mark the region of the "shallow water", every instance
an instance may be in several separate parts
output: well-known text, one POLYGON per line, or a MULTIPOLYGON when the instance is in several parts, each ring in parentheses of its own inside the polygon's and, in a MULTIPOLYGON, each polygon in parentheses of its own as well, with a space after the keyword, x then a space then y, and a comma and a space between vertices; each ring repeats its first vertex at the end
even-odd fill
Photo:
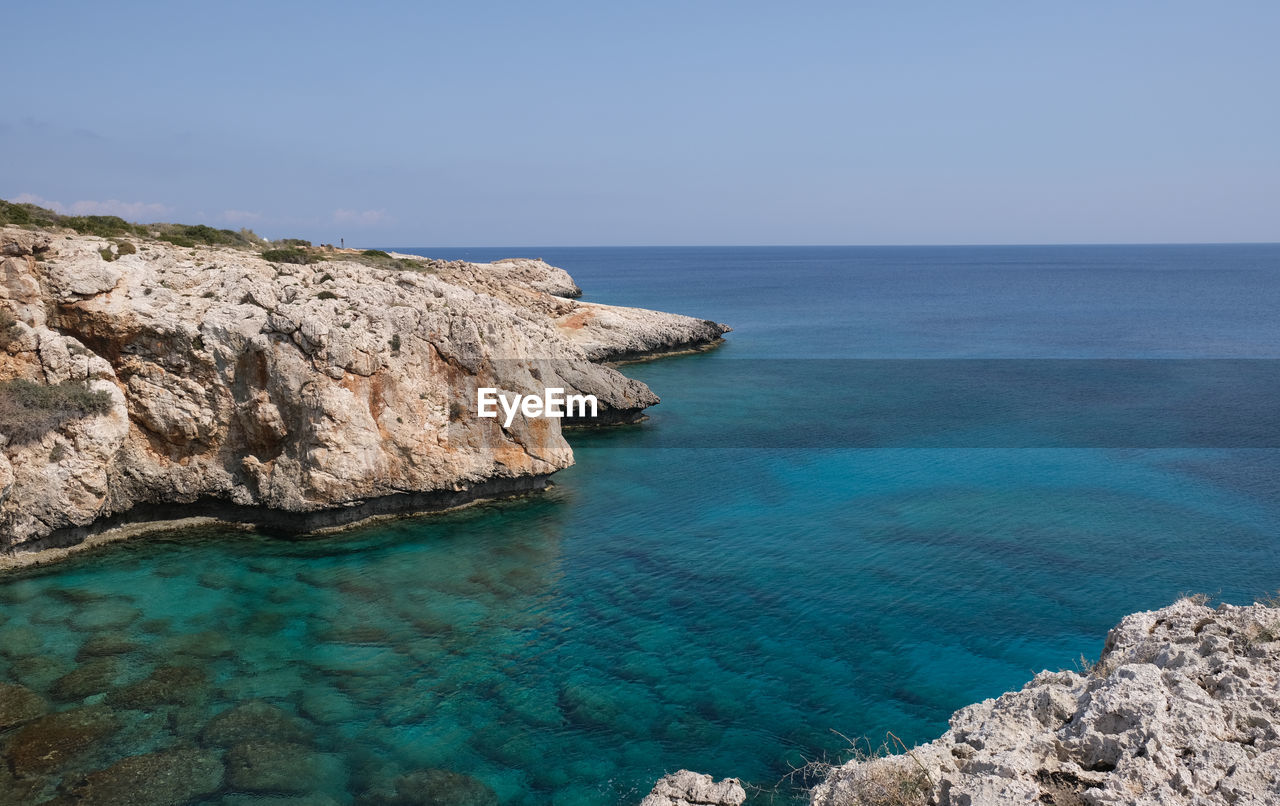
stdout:
MULTIPOLYGON (((61 708, 104 708, 115 721, 92 743, 38 774, 30 803, 123 756, 191 743, 219 754, 234 740, 287 742, 305 748, 274 762, 282 776, 230 781, 198 802, 232 804, 245 792, 321 793, 339 802, 386 803, 400 775, 445 768, 480 782, 505 804, 635 803, 661 773, 683 767, 739 777, 768 790, 804 759, 842 751, 845 736, 925 741, 944 729, 951 710, 1021 684, 1037 669, 1068 667, 1099 652, 1105 631, 1125 612, 1162 606, 1183 591, 1204 591, 1238 603, 1280 586, 1280 455, 1245 431, 1219 443, 1181 427, 1102 442, 988 415, 961 421, 914 411, 878 431, 853 416, 815 440, 826 411, 868 394, 865 370, 815 372, 790 358, 1254 358, 1280 356, 1280 247, 1093 248, 1046 249, 829 250, 538 250, 572 272, 593 299, 682 310, 730 322, 737 329, 719 352, 626 367, 665 398, 647 425, 572 436, 577 462, 548 494, 435 517, 389 522, 314 541, 288 543, 216 528, 138 541, 0 582, 0 678, 29 686, 61 708), (282 710, 251 712, 257 734, 227 738, 215 715, 251 700, 282 710)), ((900 413, 919 399, 920 375, 906 374, 898 391, 875 374, 875 401, 901 393, 900 413)), ((1215 420, 1182 397, 1167 421, 1215 420)), ((474 782, 448 777, 444 802, 475 796, 474 782)), ((1233 375, 1239 393, 1255 382, 1233 375)))

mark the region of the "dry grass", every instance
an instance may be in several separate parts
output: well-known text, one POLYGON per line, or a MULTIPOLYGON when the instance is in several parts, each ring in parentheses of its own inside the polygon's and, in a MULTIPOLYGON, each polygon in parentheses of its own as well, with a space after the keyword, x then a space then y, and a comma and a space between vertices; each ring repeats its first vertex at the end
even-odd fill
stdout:
POLYGON ((819 783, 826 783, 822 799, 814 799, 816 806, 927 806, 934 782, 927 769, 915 754, 893 733, 888 733, 885 742, 874 749, 866 739, 856 742, 836 732, 850 744, 850 751, 845 762, 811 761, 793 771, 778 784, 807 788, 819 783))

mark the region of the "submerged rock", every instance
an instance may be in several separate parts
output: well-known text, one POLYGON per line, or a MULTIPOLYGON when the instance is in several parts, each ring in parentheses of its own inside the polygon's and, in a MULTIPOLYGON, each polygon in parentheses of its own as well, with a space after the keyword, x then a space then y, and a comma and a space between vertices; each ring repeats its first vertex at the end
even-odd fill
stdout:
POLYGON ((83 609, 71 616, 68 622, 72 629, 84 632, 94 632, 123 629, 141 616, 141 611, 125 600, 108 599, 93 602, 83 605, 83 609))
POLYGON ((109 594, 85 588, 55 588, 48 591, 48 595, 71 603, 82 604, 110 598, 109 594))
POLYGON ((314 722, 326 725, 344 722, 355 719, 359 713, 357 708, 350 698, 340 692, 326 686, 322 687, 312 684, 301 695, 300 712, 314 722))
POLYGON ((66 788, 74 803, 84 806, 180 806, 217 791, 222 786, 223 766, 217 753, 193 748, 181 748, 126 758, 104 769, 90 773, 66 788))
POLYGON ((1164 609, 1127 616, 1108 636, 1099 662, 1089 674, 1041 672, 1021 690, 956 711, 947 734, 904 755, 852 762, 834 770, 812 793, 815 806, 857 804, 871 791, 889 786, 911 791, 914 803, 987 804, 1195 804, 1201 806, 1280 803, 1280 610, 1263 606, 1209 608, 1186 598, 1164 609))
POLYGON ((44 640, 40 633, 31 627, 18 625, 8 625, 0 629, 0 653, 11 658, 19 658, 37 655, 43 646, 44 640))
POLYGON ((415 772, 396 778, 393 784, 395 795, 389 802, 388 806, 441 806, 445 804, 452 806, 498 806, 498 797, 494 791, 478 779, 459 773, 442 769, 430 769, 415 772))
POLYGON ((44 714, 48 709, 48 703, 37 693, 24 686, 10 683, 0 683, 0 732, 32 720, 44 714))
POLYGON ((82 644, 76 655, 76 660, 81 662, 94 658, 123 655, 138 651, 141 647, 132 641, 115 634, 106 633, 91 637, 82 644))
POLYGON ((36 690, 48 690, 55 680, 73 670, 74 664, 57 655, 39 654, 14 660, 10 667, 11 675, 19 682, 36 690))
POLYGON ((211 806, 341 806, 340 802, 329 796, 321 793, 309 793, 301 796, 281 796, 238 794, 229 794, 224 796, 211 804, 211 806))
POLYGON ((288 742, 296 744, 309 743, 311 739, 311 731, 302 720, 269 703, 254 701, 241 704, 224 711, 213 718, 200 733, 201 744, 225 747, 252 741, 288 742))
POLYGON ((46 789, 47 782, 39 778, 15 778, 7 765, 0 764, 0 803, 7 804, 25 804, 41 802, 40 793, 46 789))
POLYGON ((746 800, 746 793, 738 779, 730 778, 717 782, 709 775, 681 770, 659 780, 652 790, 641 802, 641 806, 739 806, 746 800))
POLYGON ((107 691, 112 685, 120 671, 121 667, 119 660, 113 657, 100 657, 83 663, 70 672, 53 682, 50 692, 54 698, 65 702, 82 700, 89 696, 107 691))
POLYGON ((166 655, 183 655, 204 660, 230 655, 234 650, 234 645, 231 640, 223 631, 209 630, 197 633, 176 635, 161 642, 160 651, 166 655))
POLYGON ((202 669, 188 666, 168 666, 155 669, 148 678, 108 693, 107 700, 110 704, 124 708, 145 709, 162 705, 191 705, 206 700, 208 696, 208 676, 202 669))
POLYGON ((22 778, 50 773, 91 750, 96 745, 119 729, 121 723, 110 710, 101 706, 93 706, 47 715, 27 724, 11 736, 5 749, 5 755, 15 776, 22 778))
POLYGON ((300 745, 284 742, 253 741, 235 745, 226 754, 226 781, 230 788, 245 792, 286 794, 294 793, 301 794, 324 789, 326 783, 332 784, 341 774, 333 758, 300 745))

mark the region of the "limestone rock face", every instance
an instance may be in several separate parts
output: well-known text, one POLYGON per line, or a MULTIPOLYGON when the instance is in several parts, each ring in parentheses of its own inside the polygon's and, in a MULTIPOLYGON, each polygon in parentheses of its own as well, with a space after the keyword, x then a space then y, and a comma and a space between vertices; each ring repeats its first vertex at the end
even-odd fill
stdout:
MULTIPOLYGON (((23 379, 44 385, 80 381, 110 397, 106 412, 69 418, 38 438, 14 438, 0 413, 0 555, 73 544, 99 528, 105 518, 226 513, 292 530, 334 525, 381 512, 436 508, 487 495, 534 489, 574 460, 556 419, 518 416, 510 426, 475 415, 477 388, 494 386, 505 393, 540 394, 547 386, 599 397, 602 423, 634 420, 659 399, 645 385, 598 363, 608 351, 585 348, 558 320, 584 304, 565 297, 581 293, 568 274, 537 259, 478 264, 421 260, 404 270, 366 266, 353 250, 331 252, 316 265, 274 264, 248 251, 219 247, 182 248, 144 239, 130 255, 97 237, 0 230, 0 381, 23 379)), ((619 313, 617 345, 661 344, 673 333, 692 333, 688 317, 648 312, 649 318, 619 313)))
POLYGON ((717 782, 709 775, 681 770, 659 780, 650 793, 641 802, 641 806, 740 806, 746 799, 745 791, 737 779, 730 778, 717 782))
POLYGON ((1209 608, 1186 598, 1164 609, 1127 616, 1108 636, 1101 659, 1090 674, 1041 672, 1021 690, 959 710, 951 719, 951 729, 938 740, 913 749, 910 754, 852 763, 836 769, 812 794, 814 806, 857 805, 870 787, 894 780, 915 799, 897 801, 968 806, 1033 803, 1102 805, 1137 804, 1280 804, 1280 610, 1263 606, 1209 608))

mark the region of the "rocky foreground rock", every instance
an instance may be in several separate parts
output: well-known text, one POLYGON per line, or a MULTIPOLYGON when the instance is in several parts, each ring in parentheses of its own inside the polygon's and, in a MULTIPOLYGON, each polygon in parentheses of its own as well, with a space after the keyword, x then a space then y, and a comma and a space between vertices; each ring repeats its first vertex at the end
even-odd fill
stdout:
POLYGON ((746 793, 739 780, 731 778, 716 782, 711 776, 685 770, 661 778, 647 797, 641 802, 640 806, 740 806, 746 800, 746 793))
POLYGON ((556 386, 600 399, 599 423, 633 422, 658 396, 602 362, 712 343, 728 329, 714 322, 638 309, 617 309, 576 301, 580 291, 568 274, 539 260, 510 260, 489 264, 431 261, 402 254, 363 262, 354 250, 330 250, 318 264, 278 263, 243 249, 116 239, 0 228, 0 384, 26 380, 36 385, 8 388, 8 406, 51 407, 50 428, 18 427, 0 411, 0 555, 13 557, 73 545, 112 524, 206 514, 294 531, 337 525, 380 513, 441 508, 479 497, 536 489, 574 460, 557 419, 517 417, 510 427, 475 416, 476 389, 485 385, 528 395, 556 386))
POLYGON ((938 804, 942 806, 1001 806, 1005 804, 1107 805, 1114 804, 1184 804, 1197 806, 1280 804, 1280 609, 1262 606, 1210 608, 1187 598, 1163 609, 1128 616, 1108 635, 1100 661, 1089 674, 1043 672, 1018 691, 959 710, 951 719, 947 734, 906 754, 850 763, 836 769, 811 794, 814 806, 854 806, 858 804, 938 804))

